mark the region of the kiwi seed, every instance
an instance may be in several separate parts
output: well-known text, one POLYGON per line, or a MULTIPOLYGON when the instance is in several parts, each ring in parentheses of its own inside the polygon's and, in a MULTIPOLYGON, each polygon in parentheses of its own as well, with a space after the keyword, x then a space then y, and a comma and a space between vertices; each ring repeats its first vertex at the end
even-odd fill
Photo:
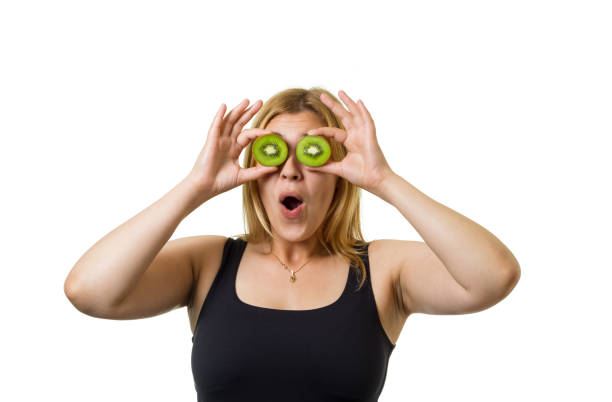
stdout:
POLYGON ((281 164, 286 160, 288 153, 288 147, 284 140, 279 136, 275 134, 268 134, 258 138, 253 145, 252 150, 255 158, 261 165, 268 166, 276 166, 281 164))
POLYGON ((296 155, 298 159, 302 164, 315 167, 325 164, 331 155, 331 149, 329 144, 325 137, 321 136, 309 135, 304 137, 298 142, 296 150, 296 155))

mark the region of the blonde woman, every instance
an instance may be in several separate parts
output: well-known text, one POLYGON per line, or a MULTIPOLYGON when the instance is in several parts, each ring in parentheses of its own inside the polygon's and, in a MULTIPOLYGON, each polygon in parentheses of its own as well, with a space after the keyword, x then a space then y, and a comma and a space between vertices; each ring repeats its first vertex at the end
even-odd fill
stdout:
POLYGON ((343 103, 323 88, 290 88, 275 95, 262 105, 259 100, 249 107, 247 98, 227 114, 223 103, 212 121, 205 144, 190 173, 159 200, 102 238, 80 258, 65 280, 65 293, 77 309, 91 316, 113 319, 133 319, 153 316, 187 306, 193 333, 191 362, 198 401, 376 401, 384 386, 388 361, 409 314, 461 314, 481 311, 501 301, 514 287, 520 276, 519 264, 510 251, 491 233, 471 220, 425 195, 391 169, 378 143, 373 119, 361 99, 356 102, 341 90, 338 94, 343 103), (201 235, 168 241, 181 221, 207 200, 242 185, 246 233, 238 236, 201 235), (384 239, 366 242, 361 234, 359 197, 362 188, 396 207, 422 237, 425 242, 384 239), (255 160, 251 144, 260 136, 273 133, 282 137, 288 147, 287 159, 278 166, 266 167, 255 160), (295 152, 298 141, 305 135, 324 136, 331 145, 331 159, 324 165, 312 168, 299 162, 295 152), (242 168, 237 159, 246 146, 242 168), (254 117, 252 128, 242 129, 254 117))

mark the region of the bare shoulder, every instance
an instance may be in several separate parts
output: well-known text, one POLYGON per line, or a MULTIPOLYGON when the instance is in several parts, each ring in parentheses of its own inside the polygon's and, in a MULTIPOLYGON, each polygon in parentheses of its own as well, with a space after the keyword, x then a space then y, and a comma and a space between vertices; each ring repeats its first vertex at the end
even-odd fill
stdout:
POLYGON ((405 316, 409 315, 409 311, 404 304, 404 299, 400 279, 401 268, 405 265, 407 261, 417 258, 424 243, 419 241, 390 239, 378 239, 370 242, 369 249, 371 264, 377 271, 381 271, 388 282, 393 291, 393 297, 398 311, 405 316))
POLYGON ((193 269, 194 279, 194 283, 198 283, 199 279, 203 272, 210 271, 210 267, 214 267, 220 264, 224 246, 228 237, 216 235, 199 235, 197 236, 192 236, 181 239, 189 242, 190 257, 193 269))
POLYGON ((401 267, 405 262, 407 258, 413 258, 417 256, 424 243, 419 241, 388 239, 376 239, 378 240, 371 241, 369 247, 369 252, 375 254, 381 266, 382 266, 398 275, 401 267))

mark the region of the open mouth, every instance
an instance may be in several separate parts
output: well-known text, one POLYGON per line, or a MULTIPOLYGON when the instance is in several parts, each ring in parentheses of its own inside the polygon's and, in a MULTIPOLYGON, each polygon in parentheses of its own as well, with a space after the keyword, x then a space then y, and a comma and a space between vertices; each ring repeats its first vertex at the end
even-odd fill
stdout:
POLYGON ((282 204, 290 211, 296 208, 303 203, 302 202, 302 201, 297 198, 292 196, 287 196, 289 197, 285 197, 282 201, 282 204))

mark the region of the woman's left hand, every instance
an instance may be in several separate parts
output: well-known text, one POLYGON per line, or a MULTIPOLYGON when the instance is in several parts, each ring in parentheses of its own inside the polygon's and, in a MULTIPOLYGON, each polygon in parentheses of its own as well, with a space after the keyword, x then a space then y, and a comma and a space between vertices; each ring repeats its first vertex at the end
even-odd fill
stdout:
POLYGON ((382 181, 393 173, 387 162, 377 141, 375 127, 372 117, 361 100, 355 102, 341 89, 338 93, 340 98, 348 108, 348 112, 342 105, 321 93, 321 100, 341 121, 346 130, 332 127, 322 127, 307 131, 311 135, 319 135, 332 138, 344 145, 347 151, 346 156, 340 161, 334 161, 330 158, 326 164, 318 167, 305 166, 308 171, 319 171, 337 175, 370 192, 375 193, 382 181))

